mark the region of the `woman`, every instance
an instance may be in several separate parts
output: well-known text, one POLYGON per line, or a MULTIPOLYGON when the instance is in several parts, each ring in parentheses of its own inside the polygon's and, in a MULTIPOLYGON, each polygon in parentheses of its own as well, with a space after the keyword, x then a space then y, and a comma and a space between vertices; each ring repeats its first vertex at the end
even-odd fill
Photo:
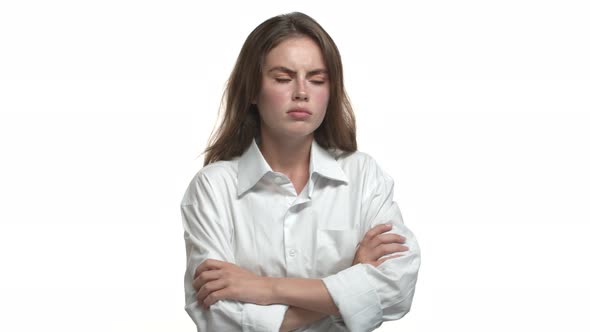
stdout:
POLYGON ((292 13, 271 18, 256 28, 245 41, 227 86, 224 118, 206 151, 204 168, 199 171, 189 185, 181 204, 187 252, 187 268, 185 277, 186 309, 200 331, 371 331, 387 320, 399 319, 409 311, 420 263, 419 248, 413 235, 404 225, 398 208, 392 199, 393 182, 367 154, 356 151, 355 119, 344 89, 340 55, 330 36, 310 17, 301 13, 292 13))

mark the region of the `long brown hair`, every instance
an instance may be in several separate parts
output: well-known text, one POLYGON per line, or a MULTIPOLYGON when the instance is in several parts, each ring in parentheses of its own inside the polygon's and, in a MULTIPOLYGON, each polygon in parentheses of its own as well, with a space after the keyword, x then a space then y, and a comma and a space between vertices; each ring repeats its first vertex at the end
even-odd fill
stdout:
POLYGON ((229 79, 224 95, 224 116, 219 128, 212 133, 205 151, 204 166, 220 160, 229 160, 242 154, 260 132, 260 120, 257 108, 252 102, 258 94, 261 88, 262 68, 266 55, 281 42, 288 38, 298 36, 308 36, 318 44, 327 65, 330 88, 329 100, 324 120, 314 133, 314 137, 318 144, 326 149, 337 148, 344 152, 352 152, 357 151, 355 118, 352 107, 344 89, 342 64, 340 54, 333 40, 323 28, 312 18, 302 13, 296 12, 270 18, 254 29, 247 38, 241 50, 229 79))

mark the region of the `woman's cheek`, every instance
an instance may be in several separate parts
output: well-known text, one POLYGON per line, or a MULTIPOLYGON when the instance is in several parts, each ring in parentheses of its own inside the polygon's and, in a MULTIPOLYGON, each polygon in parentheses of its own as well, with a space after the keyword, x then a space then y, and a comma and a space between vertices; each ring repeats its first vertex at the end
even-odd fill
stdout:
POLYGON ((330 90, 326 89, 319 92, 317 97, 318 99, 324 107, 325 108, 327 107, 329 100, 329 91, 330 90))
POLYGON ((259 102, 263 105, 258 105, 267 108, 271 110, 275 110, 278 108, 282 108, 283 106, 289 99, 288 93, 284 89, 278 88, 268 88, 261 91, 259 102))

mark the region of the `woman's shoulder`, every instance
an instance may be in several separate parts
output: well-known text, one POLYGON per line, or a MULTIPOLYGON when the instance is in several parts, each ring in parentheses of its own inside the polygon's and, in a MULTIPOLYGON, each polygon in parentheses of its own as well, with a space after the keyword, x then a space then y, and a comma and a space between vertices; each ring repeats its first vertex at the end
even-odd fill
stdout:
POLYGON ((190 182, 182 200, 182 204, 190 204, 195 198, 198 192, 208 192, 213 193, 236 183, 237 175, 237 164, 235 160, 222 160, 207 165, 198 170, 190 182))
POLYGON ((205 166, 198 171, 195 176, 196 177, 206 178, 212 180, 219 180, 234 177, 237 175, 237 162, 236 158, 231 160, 222 160, 211 163, 205 166))
POLYGON ((330 152, 335 158, 339 164, 343 167, 352 167, 360 169, 364 169, 371 168, 377 166, 375 159, 369 154, 365 152, 360 151, 348 152, 344 152, 340 150, 331 150, 330 152))
POLYGON ((392 177, 385 171, 381 167, 374 157, 373 157, 368 153, 360 151, 354 151, 356 152, 343 153, 335 157, 338 162, 345 173, 355 179, 365 182, 369 182, 373 184, 380 181, 391 182, 393 181, 392 177))

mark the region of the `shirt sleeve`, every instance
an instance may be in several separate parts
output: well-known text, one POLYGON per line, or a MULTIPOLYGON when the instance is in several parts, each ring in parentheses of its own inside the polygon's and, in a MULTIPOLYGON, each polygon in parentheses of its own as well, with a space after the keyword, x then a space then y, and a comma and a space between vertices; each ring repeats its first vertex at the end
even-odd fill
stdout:
POLYGON ((383 321, 400 319, 410 310, 415 288, 420 262, 420 250, 414 234, 404 225, 398 205, 393 201, 393 181, 388 175, 381 171, 373 160, 368 176, 372 185, 364 197, 362 211, 362 223, 365 232, 377 224, 386 223, 393 223, 393 229, 389 232, 403 235, 406 239, 405 245, 410 249, 400 257, 390 259, 375 267, 369 264, 358 264, 322 279, 340 312, 341 316, 350 331, 372 331, 381 325, 383 321))
POLYGON ((191 284, 197 267, 207 259, 216 259, 236 264, 232 248, 232 233, 229 222, 222 217, 223 206, 215 202, 221 202, 222 195, 216 193, 210 181, 202 174, 197 174, 189 186, 181 203, 181 212, 184 230, 184 237, 186 246, 187 264, 185 275, 185 309, 196 325, 199 331, 279 331, 281 325, 288 306, 280 304, 266 305, 266 306, 229 300, 220 300, 214 304, 207 310, 197 305, 196 292, 191 284))

